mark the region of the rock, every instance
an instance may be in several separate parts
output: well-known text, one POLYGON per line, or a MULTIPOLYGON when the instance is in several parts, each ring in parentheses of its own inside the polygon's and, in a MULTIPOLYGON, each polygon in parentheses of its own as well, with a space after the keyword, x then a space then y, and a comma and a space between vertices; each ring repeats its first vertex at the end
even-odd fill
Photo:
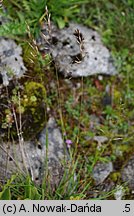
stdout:
POLYGON ((56 27, 52 26, 51 33, 51 41, 48 39, 50 39, 46 32, 46 28, 44 31, 44 35, 46 35, 45 39, 50 42, 50 47, 46 46, 45 48, 46 50, 50 49, 50 53, 51 53, 58 71, 62 73, 66 77, 70 76, 73 77, 91 76, 90 75, 98 74, 115 75, 117 72, 113 64, 113 61, 110 54, 109 50, 102 44, 100 35, 95 31, 79 24, 74 23, 70 23, 69 27, 67 27, 63 29, 56 29, 56 27), (84 38, 83 51, 83 57, 81 56, 80 47, 74 35, 74 31, 78 29, 82 34, 84 38))
POLYGON ((101 123, 100 119, 97 115, 93 114, 91 114, 90 117, 90 123, 89 127, 92 132, 95 132, 98 127, 100 127, 101 123))
POLYGON ((33 181, 37 182, 41 182, 40 173, 41 175, 42 161, 42 152, 39 146, 37 145, 33 142, 21 142, 21 148, 20 145, 18 143, 16 144, 11 143, 7 144, 4 143, 0 145, 0 156, 1 154, 0 163, 0 181, 4 181, 9 178, 10 178, 12 174, 20 173, 24 175, 28 172, 32 178, 33 181), (23 158, 22 156, 23 153, 23 158))
POLYGON ((104 143, 108 141, 108 138, 105 136, 94 136, 93 140, 99 143, 100 144, 104 143))
POLYGON ((130 189, 134 190, 134 154, 128 161, 124 167, 123 168, 121 174, 123 182, 126 182, 130 188, 130 189))
POLYGON ((100 163, 97 163, 93 169, 92 176, 95 181, 96 186, 97 185, 103 183, 104 181, 113 170, 113 166, 112 162, 106 163, 102 162, 98 162, 100 163))
POLYGON ((51 181, 52 184, 58 185, 58 184, 61 179, 63 175, 65 163, 67 164, 67 160, 69 159, 66 148, 66 146, 64 146, 64 144, 61 133, 55 122, 54 118, 50 118, 48 122, 47 126, 41 133, 39 138, 39 142, 43 148, 43 150, 45 156, 47 151, 48 153, 47 152, 48 162, 48 168, 51 181), (48 151, 46 145, 46 144, 48 141, 48 151))
POLYGON ((108 138, 104 136, 94 136, 93 140, 97 142, 98 143, 97 148, 99 150, 101 150, 102 146, 102 144, 108 141, 108 138))
POLYGON ((125 193, 125 188, 124 190, 123 186, 119 185, 116 186, 116 191, 114 193, 115 200, 121 200, 125 193))
POLYGON ((103 200, 105 196, 106 198, 108 194, 110 197, 110 193, 114 190, 115 190, 116 186, 114 182, 109 178, 108 178, 106 179, 101 183, 95 186, 93 190, 93 196, 91 197, 96 198, 98 198, 98 196, 101 200, 101 196, 103 200))
POLYGON ((4 181, 8 178, 10 178, 12 174, 15 174, 19 172, 25 175, 27 171, 28 172, 32 178, 33 181, 37 184, 41 184, 44 176, 47 174, 47 178, 51 179, 50 180, 50 183, 52 187, 53 188, 58 185, 63 175, 64 167, 64 162, 68 163, 67 162, 68 156, 62 138, 62 136, 59 129, 56 124, 55 120, 51 117, 48 122, 46 127, 44 129, 39 135, 39 139, 36 143, 35 141, 21 142, 21 149, 19 144, 15 144, 11 143, 9 144, 1 143, 0 148, 0 156, 1 154, 0 161, 0 181, 4 181), (47 147, 48 144, 48 149, 47 147), (23 158, 22 156, 23 153, 23 158))
POLYGON ((2 75, 3 83, 4 86, 8 86, 10 80, 14 79, 15 78, 19 78, 24 75, 25 71, 26 73, 26 68, 24 65, 23 60, 21 56, 22 52, 22 48, 18 45, 12 40, 10 39, 6 39, 2 37, 0 39, 0 74, 2 75))

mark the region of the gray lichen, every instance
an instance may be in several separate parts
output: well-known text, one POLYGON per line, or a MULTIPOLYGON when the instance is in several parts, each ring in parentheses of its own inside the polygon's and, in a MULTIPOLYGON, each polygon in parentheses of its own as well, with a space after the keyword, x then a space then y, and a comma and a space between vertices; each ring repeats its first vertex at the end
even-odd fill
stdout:
POLYGON ((62 137, 61 133, 59 129, 56 124, 55 119, 51 117, 43 131, 40 133, 39 138, 37 142, 35 141, 21 142, 21 149, 20 147, 20 143, 15 144, 11 143, 5 144, 7 143, 0 143, 0 156, 1 154, 0 161, 0 181, 4 181, 12 176, 11 175, 18 173, 24 174, 29 173, 33 181, 37 184, 41 184, 47 171, 47 176, 49 176, 50 182, 52 188, 58 185, 63 176, 64 168, 64 163, 68 161, 68 156, 62 137))
MULTIPOLYGON (((100 35, 95 31, 82 25, 74 23, 70 23, 69 27, 60 30, 56 28, 56 27, 52 25, 51 34, 51 38, 48 34, 45 28, 43 32, 46 37, 45 36, 44 43, 44 50, 49 50, 54 60, 57 70, 62 73, 65 77, 72 76, 70 77, 75 77, 88 76, 96 74, 115 75, 117 72, 115 67, 113 63, 113 60, 109 51, 102 43, 100 35), (82 53, 77 39, 74 34, 77 31, 79 31, 83 38, 82 53), (49 42, 49 46, 48 47, 47 41, 49 42)), ((43 47, 40 48, 43 50, 43 47)))
POLYGON ((12 40, 10 39, 6 39, 2 37, 0 39, 0 72, 2 76, 4 86, 8 86, 10 80, 11 80, 14 78, 19 78, 23 76, 26 71, 26 67, 24 65, 23 60, 21 56, 22 52, 22 48, 18 45, 12 40))

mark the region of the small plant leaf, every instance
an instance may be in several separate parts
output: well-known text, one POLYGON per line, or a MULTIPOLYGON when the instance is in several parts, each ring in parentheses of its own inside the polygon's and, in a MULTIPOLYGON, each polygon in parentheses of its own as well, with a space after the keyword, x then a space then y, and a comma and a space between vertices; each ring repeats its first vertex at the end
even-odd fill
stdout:
POLYGON ((9 186, 8 188, 5 188, 0 194, 0 200, 11 200, 11 194, 9 186))
POLYGON ((61 18, 57 18, 56 20, 59 28, 62 29, 65 27, 65 21, 61 18))

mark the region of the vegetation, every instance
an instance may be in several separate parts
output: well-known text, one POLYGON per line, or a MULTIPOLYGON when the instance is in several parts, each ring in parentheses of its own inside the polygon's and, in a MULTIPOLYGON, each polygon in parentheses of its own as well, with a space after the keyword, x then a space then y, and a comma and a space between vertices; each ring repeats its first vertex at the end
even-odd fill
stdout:
POLYGON ((44 184, 40 187, 34 184, 30 177, 14 176, 4 184, 1 184, 0 199, 90 199, 94 197, 92 193, 96 188, 91 173, 96 163, 101 161, 105 162, 112 161, 116 168, 109 178, 114 184, 113 189, 109 192, 96 191, 96 199, 113 199, 118 185, 122 185, 124 192, 124 199, 131 199, 133 198, 128 187, 122 183, 121 177, 120 173, 122 166, 132 153, 134 136, 133 130, 134 130, 133 118, 134 114, 133 108, 134 104, 134 44, 133 40, 134 30, 134 0, 124 0, 120 1, 114 0, 109 1, 107 0, 69 0, 21 0, 4 0, 2 4, 6 8, 6 12, 1 9, 1 15, 7 18, 9 21, 0 26, 0 36, 12 38, 22 45, 23 49, 23 58, 28 69, 28 75, 20 80, 18 85, 13 82, 9 89, 3 90, 3 96, 0 102, 6 106, 0 108, 0 125, 5 135, 4 140, 17 139, 16 124, 12 117, 13 107, 15 107, 16 117, 18 122, 21 113, 23 121, 26 121, 26 126, 23 127, 24 139, 27 139, 40 131, 47 120, 47 108, 49 107, 50 112, 56 117, 57 123, 61 128, 63 135, 64 141, 70 140, 70 146, 69 150, 72 163, 69 166, 69 176, 66 170, 60 185, 53 191, 44 184), (72 20, 86 25, 98 31, 102 36, 103 42, 111 51, 119 74, 115 77, 103 77, 95 76, 88 78, 83 78, 71 79, 72 85, 80 84, 80 87, 76 89, 75 95, 64 79, 58 75, 53 66, 51 57, 48 55, 45 56, 39 52, 34 41, 39 35, 41 27, 44 21, 50 19, 49 12, 51 15, 51 20, 57 24, 59 28, 64 28, 72 20), (102 136, 107 138, 107 141, 101 144, 99 149, 98 144, 93 138, 95 136, 102 136), (99 124, 96 123, 93 116, 97 116, 99 120, 99 124), (73 177, 75 172, 77 175, 77 182, 73 177), (54 84, 53 87, 49 87, 52 80, 54 84), (108 87, 110 89, 108 93, 104 90, 108 87), (21 98, 22 103, 20 108, 19 98, 21 98), (32 122, 32 131, 31 129, 30 122, 32 122), (8 90, 8 101, 6 95, 8 90))

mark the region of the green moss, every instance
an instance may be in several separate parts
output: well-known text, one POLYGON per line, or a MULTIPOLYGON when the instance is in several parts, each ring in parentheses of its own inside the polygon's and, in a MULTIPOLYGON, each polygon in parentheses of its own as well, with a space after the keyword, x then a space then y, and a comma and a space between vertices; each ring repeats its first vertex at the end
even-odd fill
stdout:
POLYGON ((31 81, 30 82, 26 82, 25 85, 24 95, 23 98, 24 96, 23 103, 24 107, 36 107, 41 103, 46 101, 46 90, 44 86, 40 83, 35 82, 31 81))
POLYGON ((25 125, 23 130, 25 138, 29 138, 29 134, 31 136, 36 134, 41 130, 45 123, 46 117, 45 112, 46 114, 46 90, 44 86, 40 83, 35 82, 31 81, 29 81, 25 83, 23 97, 22 102, 21 104, 24 109, 23 117, 25 122, 25 125))
POLYGON ((116 182, 120 179, 121 175, 120 172, 115 172, 110 175, 112 181, 116 182))

